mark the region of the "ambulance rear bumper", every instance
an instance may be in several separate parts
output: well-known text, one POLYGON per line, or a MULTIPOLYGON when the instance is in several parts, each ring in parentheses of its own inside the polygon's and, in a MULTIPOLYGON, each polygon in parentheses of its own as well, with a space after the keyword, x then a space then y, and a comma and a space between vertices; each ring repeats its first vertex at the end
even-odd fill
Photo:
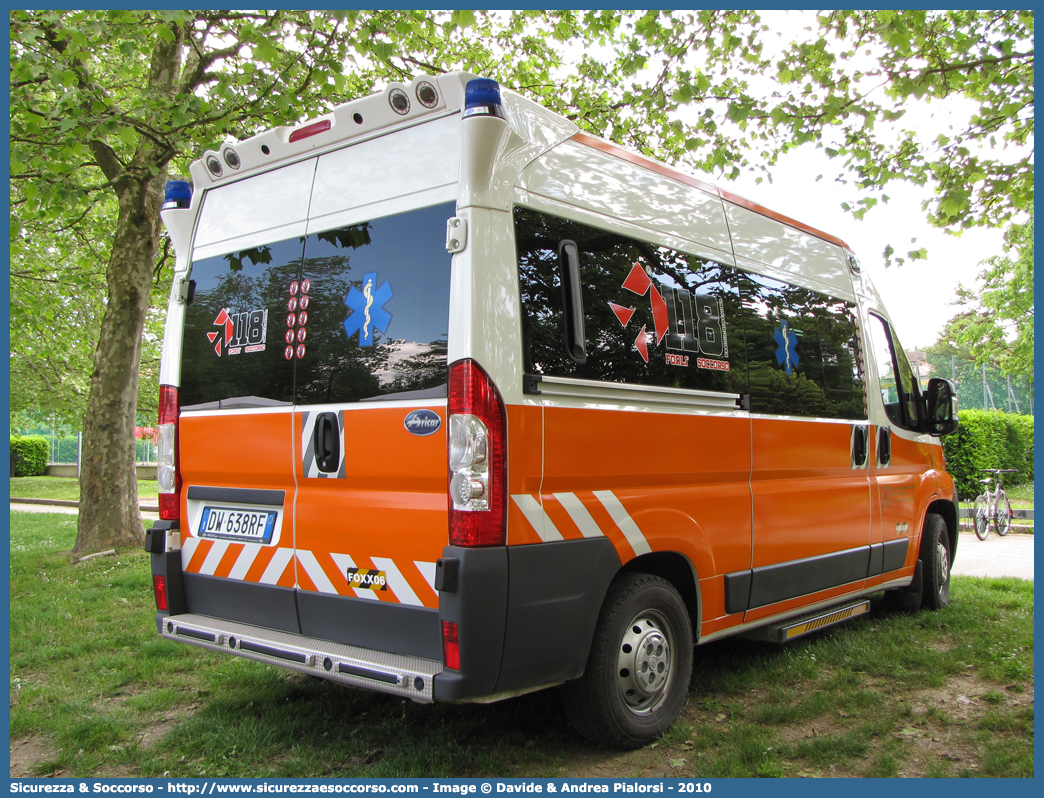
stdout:
POLYGON ((350 686, 397 695, 422 703, 433 702, 433 678, 443 670, 443 663, 422 658, 382 652, 190 613, 169 616, 158 614, 157 621, 161 635, 167 639, 237 656, 315 676, 350 686))

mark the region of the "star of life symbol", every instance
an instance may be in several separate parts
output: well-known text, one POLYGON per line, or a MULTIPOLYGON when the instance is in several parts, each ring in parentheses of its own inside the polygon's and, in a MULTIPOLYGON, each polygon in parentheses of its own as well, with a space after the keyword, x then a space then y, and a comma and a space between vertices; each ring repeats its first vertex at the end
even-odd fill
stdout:
POLYGON ((359 331, 359 346, 366 347, 373 345, 373 332, 375 328, 385 333, 392 317, 391 313, 383 309, 383 305, 392 298, 393 292, 387 280, 380 287, 375 289, 378 274, 374 273, 363 274, 363 290, 361 291, 353 286, 344 302, 354 312, 343 322, 348 337, 359 331))
POLYGON ((785 373, 788 375, 792 374, 793 370, 799 363, 800 358, 796 350, 798 339, 796 334, 790 331, 788 323, 783 319, 780 328, 774 328, 774 339, 778 346, 775 354, 778 364, 784 366, 785 373))

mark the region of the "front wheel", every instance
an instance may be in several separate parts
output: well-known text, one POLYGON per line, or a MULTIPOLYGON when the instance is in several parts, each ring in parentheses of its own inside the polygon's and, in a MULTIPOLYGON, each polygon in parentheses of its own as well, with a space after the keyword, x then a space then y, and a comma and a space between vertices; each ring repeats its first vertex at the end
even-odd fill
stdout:
POLYGON ((989 527, 990 521, 988 511, 988 502, 985 495, 980 495, 975 500, 973 510, 973 522, 976 535, 980 541, 985 541, 989 534, 989 527))
POLYGON ((649 574, 622 573, 613 581, 600 613, 584 676, 563 686, 563 698, 567 715, 576 730, 592 741, 607 747, 633 749, 651 742, 672 724, 685 702, 692 668, 693 638, 688 612, 677 590, 666 580, 649 574))
POLYGON ((946 521, 939 514, 929 514, 926 519, 922 535, 919 557, 922 567, 923 580, 922 607, 929 609, 942 609, 948 605, 950 596, 951 546, 946 521))
POLYGON ((998 487, 995 508, 994 523, 994 527, 997 534, 1002 537, 1007 535, 1011 528, 1012 512, 1010 502, 1006 494, 1003 489, 998 487))

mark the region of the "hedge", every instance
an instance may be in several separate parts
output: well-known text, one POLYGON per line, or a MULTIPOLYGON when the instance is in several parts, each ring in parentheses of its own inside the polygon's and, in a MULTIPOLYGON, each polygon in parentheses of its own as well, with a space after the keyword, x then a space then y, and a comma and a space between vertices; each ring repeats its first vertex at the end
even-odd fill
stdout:
POLYGON ((40 476, 45 475, 49 452, 49 443, 46 438, 38 436, 10 436, 10 448, 12 455, 17 455, 11 476, 15 477, 28 476, 40 476))
POLYGON ((960 427, 957 432, 942 439, 947 468, 955 480, 959 497, 968 501, 982 491, 978 481, 983 478, 982 470, 986 468, 1017 469, 1019 473, 1006 475, 1004 481, 1008 487, 1032 481, 1034 476, 1033 441, 1034 418, 1030 416, 975 409, 959 410, 960 427))

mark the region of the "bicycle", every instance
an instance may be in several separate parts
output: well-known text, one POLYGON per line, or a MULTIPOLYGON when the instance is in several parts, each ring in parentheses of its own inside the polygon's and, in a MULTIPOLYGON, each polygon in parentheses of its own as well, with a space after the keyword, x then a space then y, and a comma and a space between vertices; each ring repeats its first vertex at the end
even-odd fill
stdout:
POLYGON ((1001 483, 1001 473, 1019 473, 1014 469, 983 469, 983 473, 992 473, 996 475, 996 489, 990 492, 990 484, 995 478, 987 477, 979 481, 984 486, 983 491, 974 501, 973 518, 975 532, 978 539, 982 541, 986 540, 989 534, 989 527, 991 520, 997 534, 1003 537, 1009 533, 1013 515, 1008 497, 1001 483))

